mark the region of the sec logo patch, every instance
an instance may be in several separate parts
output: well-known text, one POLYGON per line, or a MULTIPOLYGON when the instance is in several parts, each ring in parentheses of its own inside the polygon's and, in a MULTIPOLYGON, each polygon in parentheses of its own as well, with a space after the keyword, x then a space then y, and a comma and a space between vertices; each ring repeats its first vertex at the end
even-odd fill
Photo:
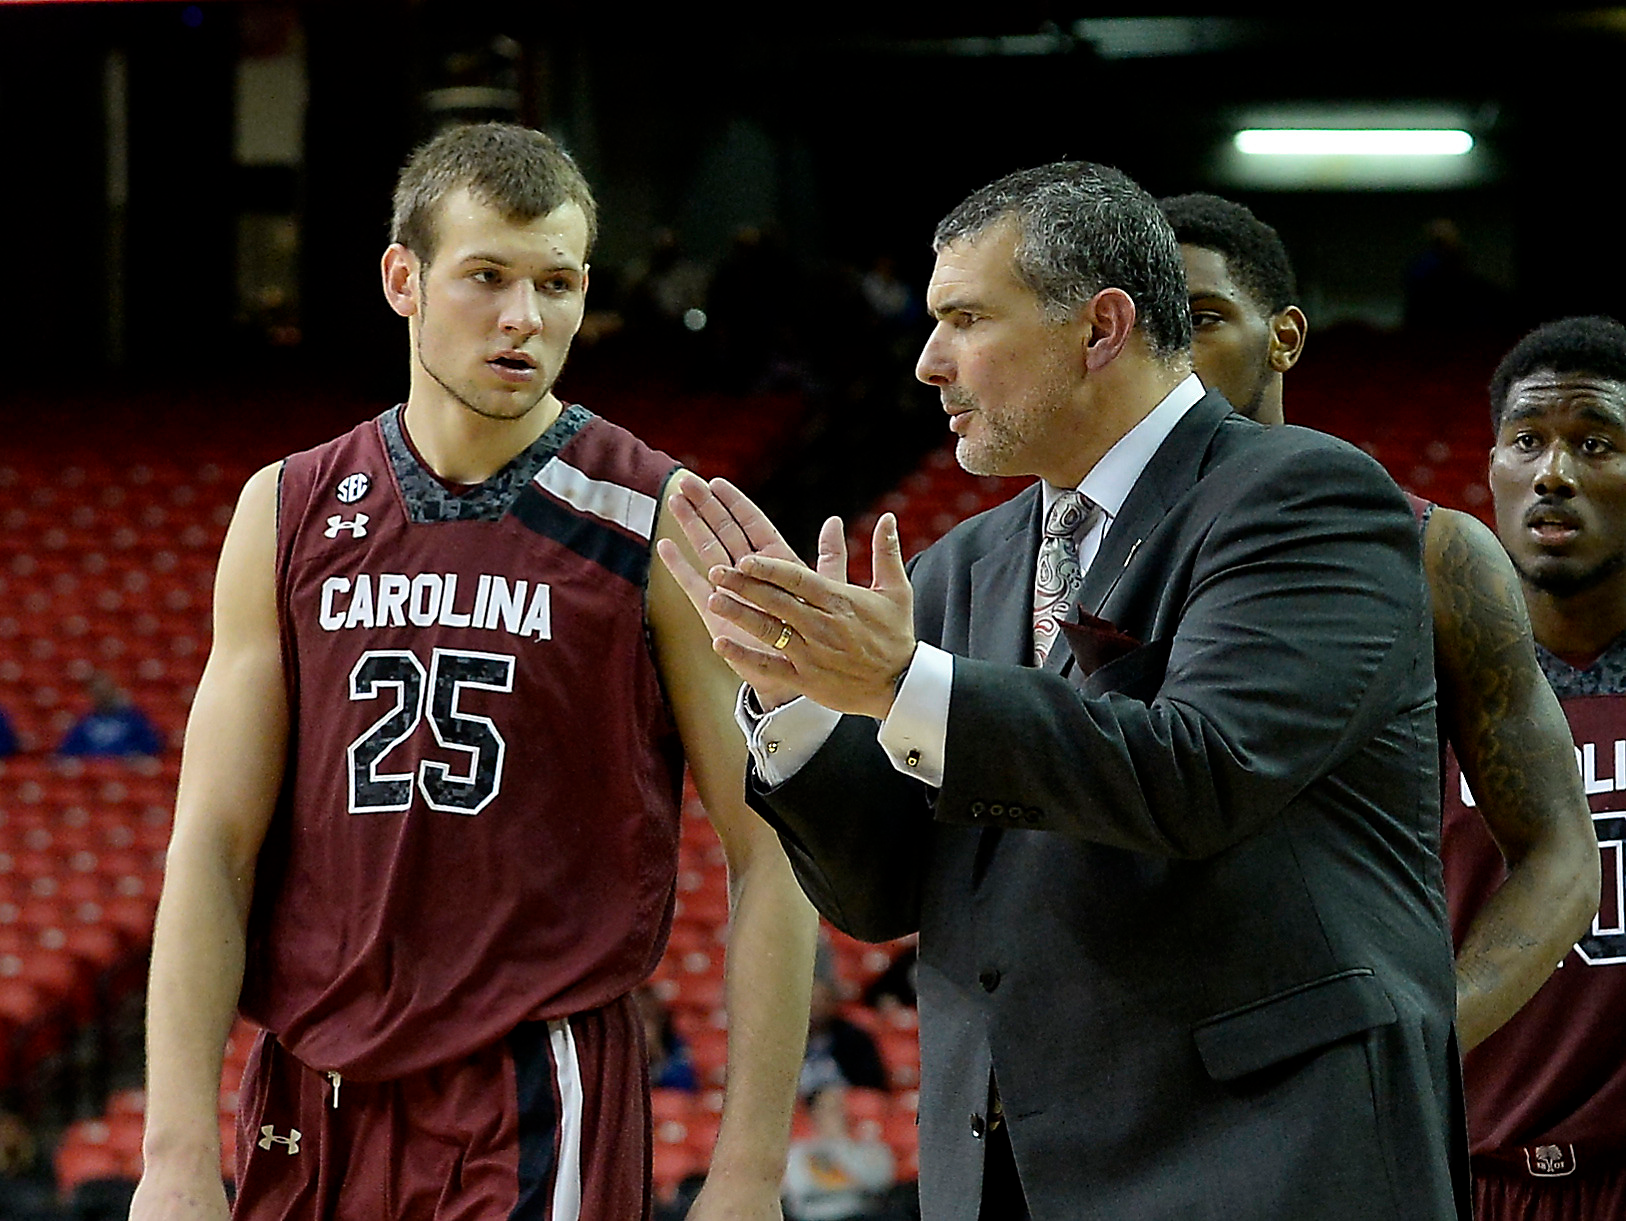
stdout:
POLYGON ((349 505, 355 503, 364 497, 370 489, 371 483, 370 477, 366 473, 358 472, 347 476, 338 483, 336 489, 336 497, 343 504, 349 505))

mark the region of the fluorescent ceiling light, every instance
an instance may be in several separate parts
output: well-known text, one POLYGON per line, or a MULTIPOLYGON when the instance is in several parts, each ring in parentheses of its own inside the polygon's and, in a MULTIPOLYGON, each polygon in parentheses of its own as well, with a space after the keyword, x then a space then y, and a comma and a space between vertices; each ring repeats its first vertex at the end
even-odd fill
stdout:
POLYGON ((1276 156, 1462 156, 1474 148, 1473 137, 1464 130, 1378 129, 1254 129, 1238 131, 1234 138, 1234 147, 1242 154, 1276 156))

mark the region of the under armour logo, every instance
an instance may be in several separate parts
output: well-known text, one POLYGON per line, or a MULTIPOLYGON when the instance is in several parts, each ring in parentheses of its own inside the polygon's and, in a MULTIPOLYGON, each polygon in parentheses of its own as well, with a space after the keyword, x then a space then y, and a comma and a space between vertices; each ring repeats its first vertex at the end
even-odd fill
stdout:
POLYGON ((354 521, 345 521, 340 514, 327 517, 327 529, 323 532, 328 539, 336 538, 341 530, 350 530, 353 538, 365 537, 367 533, 366 525, 370 519, 366 513, 358 513, 354 521))
POLYGON ((298 1129, 290 1128, 288 1136, 277 1136, 273 1125, 263 1125, 260 1130, 262 1135, 257 1143, 260 1148, 268 1150, 276 1143, 285 1146, 287 1154, 294 1155, 299 1153, 299 1146, 302 1134, 298 1129))

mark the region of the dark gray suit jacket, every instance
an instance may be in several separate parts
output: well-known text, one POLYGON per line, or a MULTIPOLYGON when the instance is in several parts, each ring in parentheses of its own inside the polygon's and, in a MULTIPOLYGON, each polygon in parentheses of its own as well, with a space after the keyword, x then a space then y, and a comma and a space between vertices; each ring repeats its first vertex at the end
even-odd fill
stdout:
POLYGON ((1390 479, 1364 453, 1316 432, 1254 425, 1209 394, 1177 425, 1138 480, 1087 575, 1081 603, 1144 644, 1089 674, 1026 667, 1041 497, 1037 487, 960 526, 912 566, 918 637, 956 654, 943 788, 934 791, 893 769, 876 744, 874 721, 850 716, 797 776, 752 800, 777 828, 806 891, 838 928, 874 941, 920 930, 921 1196, 926 1221, 970 1221, 977 1216, 990 1072, 995 1078, 1034 1219, 1466 1218, 1466 1152, 1454 1035, 1454 981, 1436 848, 1440 823, 1430 617, 1413 515, 1390 479))

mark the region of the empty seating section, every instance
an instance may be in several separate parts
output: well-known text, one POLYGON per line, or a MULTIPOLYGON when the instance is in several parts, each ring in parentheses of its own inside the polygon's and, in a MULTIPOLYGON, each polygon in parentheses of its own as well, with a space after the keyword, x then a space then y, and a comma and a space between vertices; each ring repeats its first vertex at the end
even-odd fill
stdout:
POLYGON ((74 1047, 104 1040, 116 1008, 139 994, 170 828, 178 757, 173 748, 156 760, 56 759, 49 753, 89 702, 83 686, 94 670, 111 675, 176 745, 207 647, 213 562, 243 472, 208 463, 144 462, 63 456, 0 465, 0 703, 16 731, 22 754, 0 761, 0 1017, 0 1085, 22 1090, 39 1070, 74 1047))
POLYGON ((1468 341, 1450 349, 1420 341, 1399 342, 1378 334, 1348 330, 1313 338, 1307 357, 1286 378, 1286 414, 1291 422, 1323 430, 1355 443, 1375 457, 1402 487, 1426 499, 1491 520, 1491 506, 1487 480, 1488 451, 1492 442, 1486 386, 1506 345, 1468 341))
POLYGON ((648 444, 662 450, 705 477, 724 477, 747 489, 758 485, 791 456, 802 424, 806 404, 795 394, 722 395, 718 394, 613 391, 605 393, 577 386, 583 405, 633 432, 648 444))
POLYGON ((67 457, 28 465, 0 464, 0 699, 26 750, 49 751, 84 705, 79 688, 93 670, 105 671, 176 741, 208 644, 210 593, 215 562, 235 496, 250 471, 211 463, 133 462, 128 465, 67 457))

